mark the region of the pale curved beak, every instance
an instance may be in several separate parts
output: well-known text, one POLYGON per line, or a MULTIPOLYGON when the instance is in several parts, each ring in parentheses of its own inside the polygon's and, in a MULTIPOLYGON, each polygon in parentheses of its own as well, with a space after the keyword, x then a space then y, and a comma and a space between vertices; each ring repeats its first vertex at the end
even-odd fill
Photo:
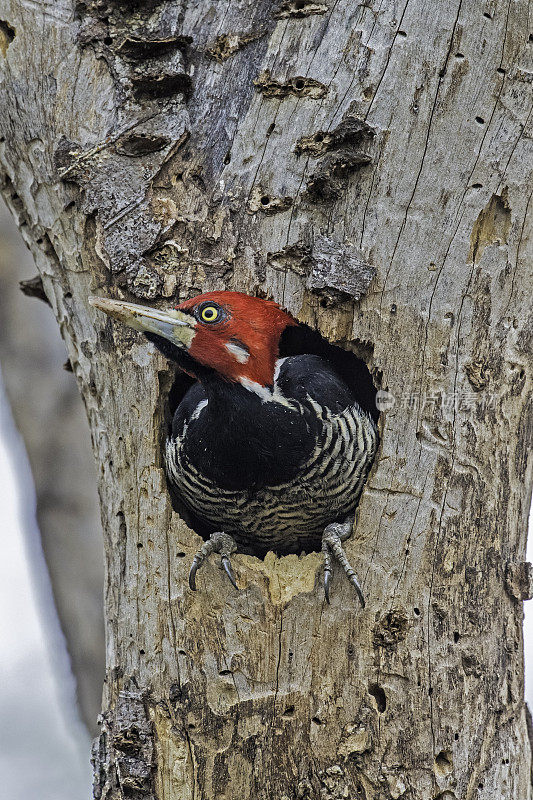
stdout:
POLYGON ((195 322, 193 317, 176 309, 162 310, 127 302, 105 298, 91 296, 89 300, 89 304, 117 320, 138 331, 154 333, 170 341, 181 348, 188 349, 195 334, 195 322))

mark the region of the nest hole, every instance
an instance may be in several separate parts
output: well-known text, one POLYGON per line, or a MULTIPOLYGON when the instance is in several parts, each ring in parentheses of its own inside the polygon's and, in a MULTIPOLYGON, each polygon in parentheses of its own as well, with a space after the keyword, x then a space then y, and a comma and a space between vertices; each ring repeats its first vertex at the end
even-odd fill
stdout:
POLYGON ((4 20, 0 20, 0 52, 5 56, 8 48, 15 38, 16 32, 15 28, 8 23, 8 22, 4 20))
MULTIPOLYGON (((280 358, 299 355, 317 355, 330 363, 354 394, 363 411, 367 412, 377 424, 379 419, 377 396, 381 381, 381 376, 378 372, 373 376, 367 364, 371 362, 373 355, 373 345, 356 341, 350 343, 350 350, 330 342, 318 332, 305 324, 301 323, 296 326, 287 328, 283 333, 280 340, 279 354, 280 358)), ((166 425, 165 438, 170 430, 174 413, 190 388, 198 381, 179 369, 176 372, 168 393, 164 411, 166 425)), ((190 512, 176 495, 170 484, 167 484, 173 507, 190 528, 206 541, 214 529, 190 512)), ((259 548, 240 551, 263 559, 270 549, 278 556, 287 555, 295 551, 281 547, 263 549, 259 548)), ((302 548, 303 553, 317 552, 321 549, 319 540, 313 547, 302 548)))
POLYGON ((435 761, 435 771, 439 776, 443 777, 449 774, 453 769, 453 760, 451 751, 447 750, 443 750, 436 756, 435 761))
POLYGON ((384 713, 386 709, 387 705, 387 701, 385 692, 382 687, 377 684, 371 684, 368 689, 369 694, 375 699, 377 707, 379 713, 384 713))

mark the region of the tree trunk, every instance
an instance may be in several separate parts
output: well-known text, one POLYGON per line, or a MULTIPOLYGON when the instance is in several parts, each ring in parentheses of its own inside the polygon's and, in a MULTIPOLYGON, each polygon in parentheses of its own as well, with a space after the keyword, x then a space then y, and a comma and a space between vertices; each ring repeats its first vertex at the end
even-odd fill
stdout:
POLYGON ((473 3, 420 0, 365 4, 296 0, 221 3, 135 2, 4 2, 1 163, 6 175, 6 196, 36 257, 85 402, 97 461, 105 540, 107 667, 101 735, 95 747, 96 798, 221 799, 226 798, 525 799, 530 796, 530 759, 523 694, 522 602, 529 592, 525 555, 531 378, 528 284, 532 223, 526 214, 533 186, 531 123, 531 52, 526 1, 473 3), (323 602, 320 555, 233 559, 242 590, 237 594, 213 563, 203 570, 196 595, 187 588, 187 572, 200 540, 171 510, 160 449, 173 371, 143 338, 105 320, 86 304, 90 293, 168 304, 215 287, 268 295, 331 340, 363 355, 381 388, 381 446, 347 551, 363 581, 368 606, 361 612, 347 582, 336 572, 331 607, 323 602))

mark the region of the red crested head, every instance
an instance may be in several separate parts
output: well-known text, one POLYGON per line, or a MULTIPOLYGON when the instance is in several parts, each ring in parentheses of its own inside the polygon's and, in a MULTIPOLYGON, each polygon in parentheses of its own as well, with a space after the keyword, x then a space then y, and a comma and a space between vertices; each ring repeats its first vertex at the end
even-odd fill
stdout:
POLYGON ((275 303, 241 293, 226 291, 214 291, 197 296, 172 309, 163 310, 105 298, 90 298, 91 304, 129 326, 142 331, 164 352, 174 359, 188 372, 202 378, 202 369, 195 373, 194 363, 214 370, 228 381, 240 382, 249 388, 273 386, 276 360, 278 356, 280 337, 284 329, 298 323, 275 303), (174 347, 162 346, 165 339, 174 347), (183 360, 178 356, 184 354, 183 360))
POLYGON ((297 324, 293 318, 275 303, 242 293, 227 291, 214 291, 197 296, 180 304, 176 309, 195 318, 194 333, 187 352, 195 361, 212 368, 228 380, 267 386, 273 386, 275 365, 278 356, 280 336, 286 328, 297 324))

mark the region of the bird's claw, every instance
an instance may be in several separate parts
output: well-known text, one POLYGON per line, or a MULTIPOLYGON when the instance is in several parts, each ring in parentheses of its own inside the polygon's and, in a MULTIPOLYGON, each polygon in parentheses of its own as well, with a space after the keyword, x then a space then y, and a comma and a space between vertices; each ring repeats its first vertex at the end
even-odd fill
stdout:
POLYGON ((238 587, 237 585, 232 571, 231 562, 229 556, 223 555, 221 559, 221 565, 228 577, 234 588, 238 591, 238 587))
POLYGON ((215 532, 210 537, 202 546, 198 551, 194 557, 189 574, 189 586, 192 591, 196 591, 196 575, 199 569, 207 558, 213 552, 217 552, 221 554, 221 566, 227 575, 231 583, 236 590, 238 589, 231 566, 230 555, 238 549, 233 537, 223 532, 215 532))
POLYGON ((325 568, 324 571, 324 588, 325 598, 328 604, 330 604, 330 591, 331 573, 331 569, 325 568))
POLYGON ((364 595, 361 587, 356 575, 355 576, 355 572, 353 575, 348 575, 349 580, 354 587, 360 601, 362 608, 365 608, 366 603, 365 602, 364 595))
POLYGON ((202 562, 196 555, 193 560, 189 574, 189 586, 192 591, 196 591, 196 583, 195 578, 199 567, 202 562))
POLYGON ((364 595, 356 574, 349 562, 342 546, 342 542, 351 535, 352 525, 351 520, 344 523, 332 523, 325 528, 322 540, 322 550, 324 557, 324 588, 325 598, 328 604, 330 603, 330 591, 332 568, 332 557, 334 556, 343 568, 350 582, 354 587, 363 608, 365 607, 364 595))
POLYGON ((198 571, 198 567, 199 565, 195 555, 193 559, 189 573, 189 588, 192 592, 196 592, 196 574, 198 571))

